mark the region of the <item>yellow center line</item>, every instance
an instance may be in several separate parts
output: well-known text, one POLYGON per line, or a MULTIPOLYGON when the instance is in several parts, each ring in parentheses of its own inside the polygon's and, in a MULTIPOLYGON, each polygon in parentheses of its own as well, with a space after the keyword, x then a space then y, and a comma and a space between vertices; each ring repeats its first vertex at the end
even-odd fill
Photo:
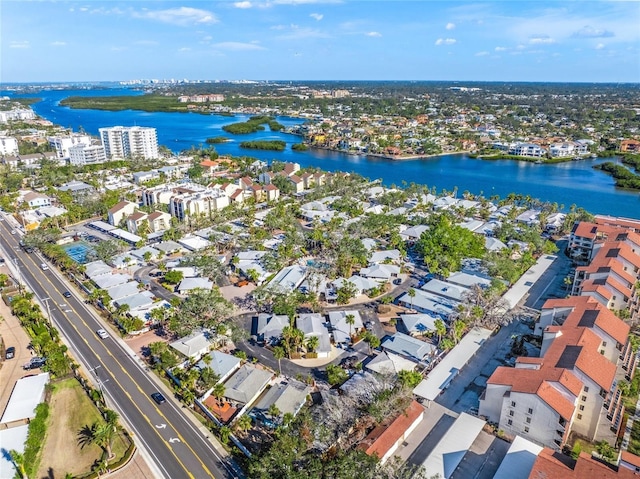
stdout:
MULTIPOLYGON (((134 406, 147 421, 158 437, 167 443, 167 447, 172 453, 176 459, 191 478, 195 477, 191 473, 178 457, 170 444, 160 434, 146 415, 140 410, 127 391, 118 381, 116 377, 109 371, 112 377, 130 399, 134 406)), ((211 477, 215 477, 189 444, 182 437, 173 427, 174 431, 184 445, 191 451, 193 455, 200 463, 202 467, 211 477)), ((73 323, 70 318, 63 310, 58 309, 65 317, 69 323, 76 331, 86 344, 89 349, 99 358, 99 354, 95 351, 73 323)), ((106 352, 118 363, 125 374, 142 394, 147 396, 132 377, 110 351, 105 347, 106 352)), ((68 307, 72 308, 83 324, 90 330, 92 330, 80 314, 71 306, 68 307)), ((159 414, 167 423, 171 423, 165 415, 156 407, 159 414)), ((44 275, 47 281, 52 286, 53 290, 57 291, 55 286, 48 277, 44 275)), ((29 255, 27 257, 34 267, 38 267, 36 263, 29 255)), ((43 284, 33 275, 35 280, 42 288, 46 290, 43 284)))

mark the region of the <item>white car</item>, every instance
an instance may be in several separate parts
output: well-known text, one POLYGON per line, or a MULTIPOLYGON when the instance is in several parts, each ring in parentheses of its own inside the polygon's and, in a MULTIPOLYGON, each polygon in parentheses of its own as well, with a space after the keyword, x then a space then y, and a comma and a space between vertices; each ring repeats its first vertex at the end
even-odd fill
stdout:
POLYGON ((12 231, 11 229, 11 234, 14 235, 17 233, 15 229, 13 229, 12 231))
POLYGON ((41 269, 44 271, 49 269, 48 265, 47 265, 44 263, 41 264, 41 269))
POLYGON ((109 336, 107 332, 103 329, 100 329, 96 331, 96 333, 101 339, 105 339, 109 338, 109 336))

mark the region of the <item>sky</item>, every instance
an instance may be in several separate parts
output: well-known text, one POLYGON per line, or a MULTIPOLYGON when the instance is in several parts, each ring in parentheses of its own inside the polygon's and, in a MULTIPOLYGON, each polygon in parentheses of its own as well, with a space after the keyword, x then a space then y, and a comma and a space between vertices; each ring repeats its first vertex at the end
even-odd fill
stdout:
POLYGON ((0 82, 114 81, 140 79, 240 80, 403 80, 602 82, 640 82, 640 1, 530 1, 507 0, 473 3, 462 1, 323 0, 157 1, 49 1, 1 0, 0 5, 0 82))

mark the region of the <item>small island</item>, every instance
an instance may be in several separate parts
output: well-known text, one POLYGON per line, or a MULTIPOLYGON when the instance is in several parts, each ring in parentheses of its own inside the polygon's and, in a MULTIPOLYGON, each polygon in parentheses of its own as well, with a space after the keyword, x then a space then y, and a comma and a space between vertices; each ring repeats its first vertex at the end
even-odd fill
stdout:
POLYGON ((215 137, 207 138, 206 141, 207 144, 217 144, 224 143, 230 141, 232 141, 228 138, 223 136, 219 136, 215 137))
POLYGON ((245 122, 241 122, 223 126, 222 129, 228 133, 237 134, 246 134, 253 133, 264 130, 264 124, 268 124, 271 131, 281 131, 285 127, 270 116, 254 116, 245 122))
MULTIPOLYGON (((615 186, 628 189, 640 190, 640 174, 636 174, 628 168, 622 165, 616 164, 612 162, 606 162, 599 165, 594 166, 595 169, 601 170, 611 175, 615 180, 615 186)), ((623 164, 633 167, 636 171, 640 171, 640 155, 625 155, 622 160, 623 164)))
POLYGON ((304 143, 296 143, 291 146, 291 149, 294 151, 306 151, 310 148, 304 143))
POLYGON ((241 142, 239 146, 246 149, 252 149, 272 151, 284 151, 286 145, 286 141, 276 140, 264 140, 262 141, 249 141, 241 142))

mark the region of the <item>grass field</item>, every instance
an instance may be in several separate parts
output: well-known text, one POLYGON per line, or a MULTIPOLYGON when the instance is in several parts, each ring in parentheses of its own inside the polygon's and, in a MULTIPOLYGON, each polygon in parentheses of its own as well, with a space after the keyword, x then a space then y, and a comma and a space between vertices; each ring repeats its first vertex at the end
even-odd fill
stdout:
MULTIPOLYGON (((89 445, 81 448, 78 443, 78 433, 84 426, 104 421, 98 410, 75 379, 68 379, 54 384, 50 405, 50 413, 45 445, 41 454, 40 465, 36 479, 61 478, 68 473, 79 475, 90 472, 92 465, 102 456, 102 449, 95 445, 89 445)), ((127 447, 126 439, 119 437, 114 440, 113 451, 117 458, 121 458, 127 447)))

